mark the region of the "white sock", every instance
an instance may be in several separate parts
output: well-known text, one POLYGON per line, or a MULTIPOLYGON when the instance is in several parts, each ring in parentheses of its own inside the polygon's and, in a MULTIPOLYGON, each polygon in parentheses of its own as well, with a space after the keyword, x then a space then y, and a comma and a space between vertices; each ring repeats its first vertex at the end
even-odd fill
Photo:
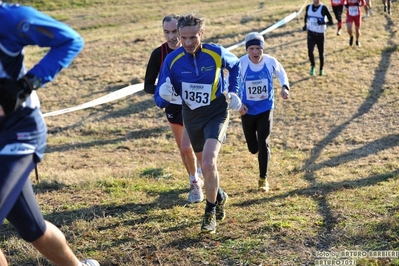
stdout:
POLYGON ((198 180, 198 176, 196 175, 194 176, 190 175, 190 182, 197 182, 198 180))

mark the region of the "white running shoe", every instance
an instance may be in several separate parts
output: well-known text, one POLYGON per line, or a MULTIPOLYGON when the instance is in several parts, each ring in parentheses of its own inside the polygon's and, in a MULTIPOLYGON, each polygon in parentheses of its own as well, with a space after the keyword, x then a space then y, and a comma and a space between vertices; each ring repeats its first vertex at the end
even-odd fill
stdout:
POLYGON ((86 266, 100 266, 100 264, 98 263, 99 262, 93 259, 87 259, 80 262, 83 264, 81 265, 86 266))
POLYGON ((204 200, 204 196, 202 190, 203 183, 202 179, 199 178, 198 181, 194 182, 190 182, 190 190, 188 198, 188 201, 191 203, 196 203, 201 202, 204 200))

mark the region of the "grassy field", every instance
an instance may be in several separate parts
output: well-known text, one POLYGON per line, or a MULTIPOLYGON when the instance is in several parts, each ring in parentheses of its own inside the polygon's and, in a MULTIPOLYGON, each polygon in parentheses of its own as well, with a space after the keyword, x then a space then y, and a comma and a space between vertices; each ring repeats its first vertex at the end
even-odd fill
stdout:
MULTIPOLYGON (((187 201, 189 182, 163 112, 155 106, 152 96, 141 91, 120 100, 66 114, 46 118, 49 131, 47 153, 39 168, 39 182, 32 173, 31 179, 45 218, 59 226, 80 258, 94 257, 104 266, 127 265, 314 265, 317 258, 338 254, 353 260, 358 265, 399 265, 399 258, 374 256, 369 251, 399 251, 399 194, 398 190, 399 162, 399 35, 399 2, 393 2, 393 15, 384 14, 380 1, 373 1, 373 16, 363 20, 361 41, 362 47, 349 47, 345 25, 341 36, 335 35, 336 25, 328 29, 326 36, 325 76, 310 76, 306 45, 306 33, 302 31, 303 13, 296 19, 265 35, 267 53, 277 58, 286 69, 291 85, 291 98, 287 102, 277 97, 271 141, 272 157, 269 171, 271 191, 266 194, 257 191, 257 157, 247 151, 238 113, 232 113, 230 127, 218 161, 222 187, 229 195, 226 219, 217 225, 217 233, 211 237, 199 235, 205 203, 190 205, 187 201), (360 250, 365 253, 343 253, 360 250)), ((79 0, 69 1, 20 1, 35 6, 76 29, 85 39, 85 48, 68 69, 63 70, 53 83, 38 91, 44 113, 78 105, 108 94, 129 85, 143 82, 146 64, 152 50, 163 42, 161 20, 165 14, 198 11, 206 18, 205 42, 215 42, 227 47, 242 41, 249 32, 263 30, 310 2, 301 0, 235 1, 207 0, 200 1, 106 0, 79 0)), ((52 265, 29 245, 21 240, 7 222, 0 230, 0 245, 11 265, 52 265)), ((28 68, 36 63, 47 50, 29 46, 26 52, 28 68)), ((240 47, 232 51, 238 56, 245 54, 245 49, 240 47)), ((317 49, 315 53, 318 68, 317 49)))

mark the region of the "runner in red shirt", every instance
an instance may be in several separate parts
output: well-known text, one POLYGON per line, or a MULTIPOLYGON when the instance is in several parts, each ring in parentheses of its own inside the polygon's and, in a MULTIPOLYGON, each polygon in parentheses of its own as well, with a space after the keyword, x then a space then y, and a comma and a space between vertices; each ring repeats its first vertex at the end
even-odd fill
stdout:
POLYGON ((361 6, 365 6, 366 4, 365 0, 345 0, 345 6, 347 11, 346 16, 346 18, 347 30, 350 37, 349 44, 351 47, 353 44, 353 23, 355 24, 356 44, 357 46, 361 47, 359 40, 361 33, 360 34, 361 18, 361 6))

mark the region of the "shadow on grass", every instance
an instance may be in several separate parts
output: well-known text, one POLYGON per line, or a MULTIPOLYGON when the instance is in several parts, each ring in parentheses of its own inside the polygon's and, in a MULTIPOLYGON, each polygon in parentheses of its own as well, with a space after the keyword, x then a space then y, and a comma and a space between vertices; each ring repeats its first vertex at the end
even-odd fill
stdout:
MULTIPOLYGON (((360 148, 352 150, 351 151, 329 159, 329 160, 325 161, 313 166, 309 166, 313 171, 321 169, 325 167, 333 167, 351 161, 357 160, 363 157, 366 157, 372 154, 388 149, 399 146, 399 134, 387 136, 369 143, 360 148)), ((383 160, 385 158, 380 158, 383 160)))
MULTIPOLYGON (((369 95, 359 107, 357 112, 349 120, 338 126, 332 131, 322 140, 314 145, 315 148, 311 151, 312 156, 305 161, 303 169, 306 173, 304 178, 309 182, 310 186, 306 191, 314 194, 309 195, 318 203, 319 209, 319 213, 324 216, 324 224, 327 225, 319 230, 319 239, 316 245, 319 250, 329 250, 335 243, 333 231, 337 223, 337 219, 334 215, 330 207, 326 196, 333 190, 341 189, 347 187, 360 187, 373 185, 391 178, 399 174, 398 170, 386 175, 376 175, 365 178, 361 180, 349 181, 319 185, 313 173, 313 169, 319 169, 329 164, 340 164, 343 158, 353 160, 360 158, 359 150, 342 155, 332 159, 319 165, 315 163, 324 149, 355 119, 369 112, 381 96, 382 92, 382 87, 386 80, 387 70, 389 68, 384 66, 390 65, 392 55, 397 48, 388 47, 383 50, 379 64, 375 71, 369 94, 369 95), (384 68, 383 72, 379 71, 384 68)), ((392 142, 392 140, 397 140, 398 136, 394 135, 364 146, 362 150, 367 150, 368 147, 374 147, 371 152, 374 153, 379 151, 381 147, 386 148, 398 145, 397 141, 392 142)), ((387 16, 387 23, 386 30, 391 32, 391 38, 393 38, 396 32, 392 28, 393 24, 391 19, 387 16)))
POLYGON ((298 189, 292 190, 286 193, 260 199, 256 199, 248 201, 243 202, 239 204, 234 204, 235 206, 244 207, 250 206, 256 204, 262 204, 266 202, 271 202, 277 199, 287 198, 288 197, 300 195, 308 196, 317 199, 324 198, 330 193, 341 190, 372 186, 377 184, 388 180, 393 178, 399 174, 399 169, 390 173, 384 174, 380 174, 367 177, 362 179, 356 180, 347 180, 338 182, 334 182, 319 184, 316 183, 306 188, 302 189, 298 189))
POLYGON ((64 189, 68 187, 69 186, 64 184, 56 181, 49 182, 45 180, 43 181, 42 181, 39 179, 40 182, 36 184, 32 185, 33 188, 36 195, 39 194, 48 193, 64 189))
MULTIPOLYGON (((188 203, 181 198, 180 195, 188 193, 187 189, 175 189, 165 192, 147 192, 148 196, 154 197, 154 195, 159 195, 154 201, 147 203, 140 204, 142 203, 113 204, 91 205, 90 207, 71 210, 63 210, 44 215, 44 219, 50 221, 58 227, 60 228, 64 226, 72 226, 75 220, 82 220, 91 221, 100 217, 121 217, 121 218, 129 212, 140 215, 140 217, 136 219, 123 219, 115 224, 107 226, 99 226, 96 230, 107 230, 115 228, 122 225, 125 226, 132 226, 146 223, 150 221, 157 221, 162 220, 165 218, 160 216, 146 215, 155 210, 163 210, 172 209, 176 206, 183 206, 188 208, 192 207, 188 203)), ((0 229, 0 234, 5 241, 16 234, 13 228, 10 224, 5 224, 0 229)), ((39 193, 43 193, 52 190, 59 190, 68 186, 57 183, 45 186, 45 184, 34 186, 40 189, 39 193)), ((171 231, 180 229, 167 228, 171 231)), ((185 224, 185 228, 191 226, 190 224, 185 224)))
POLYGON ((48 145, 46 149, 46 154, 57 152, 79 149, 86 149, 91 147, 98 146, 106 145, 120 142, 124 142, 128 140, 138 139, 142 139, 159 136, 164 132, 169 131, 169 127, 166 123, 165 126, 160 127, 156 128, 141 130, 132 130, 127 134, 121 137, 112 139, 102 140, 96 140, 84 143, 80 143, 72 144, 68 143, 63 145, 56 146, 52 146, 48 145))

